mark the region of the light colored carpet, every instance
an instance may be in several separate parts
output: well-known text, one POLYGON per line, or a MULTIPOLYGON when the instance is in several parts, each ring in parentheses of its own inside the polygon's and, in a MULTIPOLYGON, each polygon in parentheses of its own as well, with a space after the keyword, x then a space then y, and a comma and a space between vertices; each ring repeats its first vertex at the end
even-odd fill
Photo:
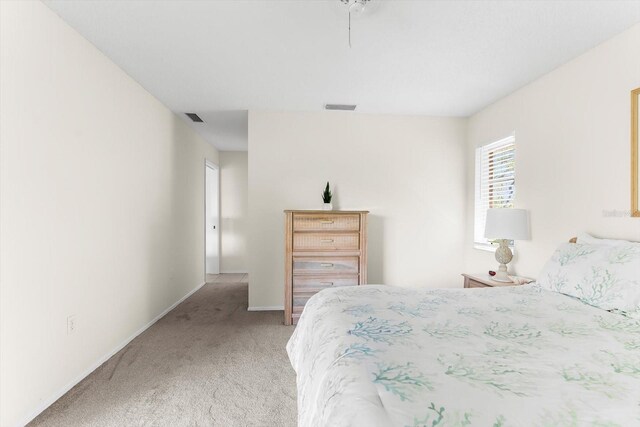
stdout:
POLYGON ((285 346, 294 328, 282 326, 282 312, 247 312, 247 283, 222 283, 222 275, 209 283, 134 340, 36 418, 29 426, 294 426, 296 422, 296 397, 295 374, 288 361, 285 346))

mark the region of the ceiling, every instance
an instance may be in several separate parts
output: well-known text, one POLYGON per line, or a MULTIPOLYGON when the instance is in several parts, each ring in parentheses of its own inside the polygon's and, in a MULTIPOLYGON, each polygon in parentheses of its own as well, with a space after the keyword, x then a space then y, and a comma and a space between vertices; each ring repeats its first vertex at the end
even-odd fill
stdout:
POLYGON ((363 13, 352 20, 352 49, 348 46, 347 7, 337 0, 264 0, 172 1, 168 0, 112 1, 46 0, 46 4, 175 113, 196 112, 205 120, 204 124, 190 123, 203 137, 221 150, 247 150, 247 110, 321 111, 325 103, 357 103, 357 112, 449 116, 468 116, 607 39, 640 22, 640 1, 432 1, 372 0, 363 13))

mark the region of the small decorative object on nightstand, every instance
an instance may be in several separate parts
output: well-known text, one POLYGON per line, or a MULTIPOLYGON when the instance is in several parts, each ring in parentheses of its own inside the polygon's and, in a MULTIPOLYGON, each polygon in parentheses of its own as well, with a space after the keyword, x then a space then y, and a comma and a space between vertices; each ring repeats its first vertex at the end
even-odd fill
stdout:
POLYGON ((495 258, 500 264, 497 274, 491 279, 498 282, 511 282, 507 274, 507 265, 512 259, 513 255, 509 245, 510 240, 529 240, 529 224, 527 211, 523 209, 499 208, 487 209, 485 232, 485 237, 491 239, 498 239, 500 245, 495 254, 495 258))
POLYGON ((496 287, 513 286, 517 286, 517 284, 511 281, 507 282, 503 282, 495 281, 490 275, 486 273, 484 274, 461 274, 464 278, 464 288, 477 288, 496 287))

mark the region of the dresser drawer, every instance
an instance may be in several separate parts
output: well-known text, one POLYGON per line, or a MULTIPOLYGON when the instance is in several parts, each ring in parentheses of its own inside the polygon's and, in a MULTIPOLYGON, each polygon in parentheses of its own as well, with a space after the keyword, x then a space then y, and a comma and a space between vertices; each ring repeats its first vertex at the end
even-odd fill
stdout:
POLYGON ((356 274, 352 276, 344 277, 311 276, 293 276, 293 292, 294 294, 302 292, 312 292, 314 293, 326 288, 334 287, 353 286, 357 286, 359 283, 359 278, 356 274))
POLYGON ((293 257, 293 274, 358 274, 359 270, 359 257, 293 257))
POLYGON ((292 313, 297 314, 301 314, 307 302, 315 293, 295 293, 294 291, 293 298, 292 309, 292 313))
POLYGON ((294 233, 293 242, 293 251, 310 250, 359 250, 359 233, 294 233))
POLYGON ((336 215, 328 214, 293 214, 293 231, 330 231, 334 230, 349 231, 358 231, 360 228, 360 216, 357 214, 336 215))

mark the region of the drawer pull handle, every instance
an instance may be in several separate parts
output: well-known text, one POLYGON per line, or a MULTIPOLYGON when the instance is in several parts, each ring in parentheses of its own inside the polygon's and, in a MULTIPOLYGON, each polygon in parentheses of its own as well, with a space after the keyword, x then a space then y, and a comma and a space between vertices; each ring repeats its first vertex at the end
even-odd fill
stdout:
POLYGON ((326 220, 320 220, 320 223, 323 224, 332 224, 335 222, 332 220, 328 220, 324 219, 326 220))
POLYGON ((321 285, 333 286, 333 282, 320 282, 321 285))
POLYGON ((332 239, 321 239, 321 242, 324 243, 332 243, 335 241, 332 239))
POLYGON ((333 267, 334 264, 330 263, 321 263, 321 265, 320 263, 321 267, 330 268, 328 267, 333 267))

